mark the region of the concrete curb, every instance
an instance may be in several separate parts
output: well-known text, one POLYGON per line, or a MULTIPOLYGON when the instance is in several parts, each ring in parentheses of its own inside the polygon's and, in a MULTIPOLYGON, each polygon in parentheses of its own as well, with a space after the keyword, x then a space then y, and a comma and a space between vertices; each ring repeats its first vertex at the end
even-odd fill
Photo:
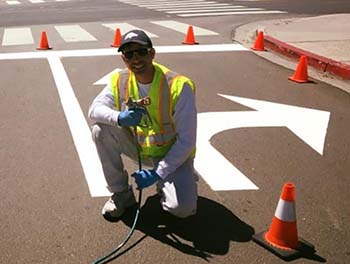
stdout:
MULTIPOLYGON (((232 41, 239 43, 249 49, 253 46, 256 40, 256 37, 259 31, 268 32, 270 26, 282 25, 289 24, 303 17, 297 17, 295 18, 287 18, 270 20, 258 21, 240 25, 232 30, 232 41)), ((325 68, 329 70, 324 72, 325 67, 320 70, 313 66, 309 67, 308 71, 309 77, 319 81, 323 82, 340 89, 345 92, 350 94, 350 84, 349 80, 344 79, 336 74, 330 73, 330 68, 332 71, 333 64, 328 64, 327 68, 325 68)), ((291 71, 295 71, 298 64, 299 58, 300 55, 293 55, 286 56, 287 52, 283 53, 279 51, 275 51, 271 49, 265 52, 257 51, 253 51, 256 55, 265 59, 271 62, 291 70, 291 71)))
POLYGON ((323 71, 324 72, 328 72, 332 74, 336 75, 346 80, 350 80, 350 65, 345 64, 319 55, 313 53, 293 46, 287 43, 283 42, 268 35, 264 34, 264 44, 266 48, 282 54, 288 57, 298 59, 302 55, 307 56, 308 60, 308 65, 309 65, 323 71))

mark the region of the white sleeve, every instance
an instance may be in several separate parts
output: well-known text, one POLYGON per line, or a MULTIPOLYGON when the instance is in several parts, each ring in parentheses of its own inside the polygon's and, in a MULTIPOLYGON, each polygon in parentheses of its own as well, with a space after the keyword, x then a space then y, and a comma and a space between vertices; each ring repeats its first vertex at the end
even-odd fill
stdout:
POLYGON ((159 163, 156 171, 159 176, 164 179, 171 173, 175 171, 178 167, 184 163, 191 153, 196 143, 197 117, 197 112, 195 102, 195 96, 193 91, 189 85, 185 84, 175 107, 173 116, 177 137, 176 141, 167 154, 159 163))
POLYGON ((88 115, 91 120, 98 123, 103 123, 113 125, 117 125, 118 115, 119 117, 119 111, 116 110, 115 106, 115 102, 114 95, 111 90, 109 86, 107 85, 101 92, 93 101, 89 109, 88 115))

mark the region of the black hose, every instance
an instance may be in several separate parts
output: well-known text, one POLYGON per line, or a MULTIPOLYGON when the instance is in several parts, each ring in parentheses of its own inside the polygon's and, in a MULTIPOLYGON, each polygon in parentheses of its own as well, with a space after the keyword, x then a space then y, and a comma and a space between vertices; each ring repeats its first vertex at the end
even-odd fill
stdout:
MULTIPOLYGON (((135 229, 138 219, 140 211, 142 198, 142 189, 140 189, 138 198, 137 207, 133 224, 123 242, 122 242, 115 248, 110 252, 101 257, 95 261, 90 264, 101 264, 109 262, 111 260, 110 257, 119 251, 128 241, 132 235, 135 230, 135 229)), ((137 139, 136 127, 133 128, 134 132, 135 143, 137 151, 138 165, 140 172, 142 169, 142 164, 140 152, 137 139)))
POLYGON ((121 243, 115 248, 110 252, 91 263, 92 264, 100 264, 109 262, 109 258, 116 253, 125 245, 132 235, 134 231, 138 220, 140 209, 142 197, 142 190, 139 190, 139 195, 138 199, 137 208, 135 215, 134 221, 132 226, 123 242, 121 243))

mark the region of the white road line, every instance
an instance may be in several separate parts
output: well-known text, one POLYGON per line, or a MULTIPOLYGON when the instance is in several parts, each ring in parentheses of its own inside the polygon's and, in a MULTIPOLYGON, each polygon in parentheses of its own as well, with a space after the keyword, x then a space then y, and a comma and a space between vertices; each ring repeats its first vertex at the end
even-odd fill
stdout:
MULTIPOLYGON (((149 3, 158 2, 158 3, 162 2, 166 3, 177 2, 183 2, 185 1, 186 2, 190 0, 178 0, 174 1, 164 0, 119 0, 120 2, 129 3, 136 3, 134 4, 143 3, 149 3)), ((203 0, 192 0, 192 2, 201 2, 205 0, 203 0)))
POLYGON ((31 31, 31 29, 26 27, 27 28, 6 28, 4 29, 4 33, 2 43, 3 46, 17 45, 21 45, 32 44, 34 43, 33 37, 31 31))
POLYGON ((156 8, 153 10, 162 11, 169 11, 186 10, 194 10, 206 8, 217 9, 235 8, 244 8, 247 6, 235 6, 228 4, 207 4, 209 5, 205 5, 190 7, 186 6, 173 8, 165 7, 156 8))
POLYGON ((104 179, 104 176, 101 164, 93 141, 91 136, 91 132, 86 121, 78 101, 75 95, 70 82, 60 58, 56 56, 48 56, 48 60, 54 79, 61 102, 73 139, 75 146, 77 150, 84 173, 89 187, 90 193, 92 197, 103 196, 109 196, 110 194, 106 187, 107 185, 104 179))
POLYGON ((200 6, 203 4, 215 4, 218 2, 210 1, 197 2, 187 1, 183 1, 174 3, 154 4, 155 3, 147 4, 139 4, 136 6, 143 7, 152 8, 156 8, 160 6, 165 7, 189 6, 200 6))
POLYGON ((29 0, 30 2, 34 4, 41 3, 45 3, 45 1, 41 0, 29 0))
POLYGON ((21 2, 14 0, 12 1, 7 1, 5 2, 9 5, 16 5, 21 4, 21 2))
POLYGON ((211 16, 228 15, 235 15, 254 14, 272 14, 287 13, 283 11, 277 11, 271 10, 273 11, 266 10, 264 11, 254 11, 236 12, 220 12, 208 13, 190 14, 178 14, 178 16, 182 17, 186 17, 205 16, 211 16))
POLYGON ((97 41, 97 39, 84 29, 78 25, 63 25, 61 26, 54 26, 55 28, 61 36, 66 42, 71 42, 90 41, 97 41))
MULTIPOLYGON (((164 27, 186 34, 188 30, 189 24, 179 22, 171 20, 164 20, 162 21, 151 21, 151 23, 164 27)), ((204 36, 219 35, 218 33, 199 27, 193 26, 193 29, 196 36, 204 36)))
MULTIPOLYGON (((165 13, 172 14, 181 14, 192 13, 209 12, 216 12, 222 10, 213 9, 203 9, 199 10, 190 10, 172 11, 168 11, 165 13)), ((263 10, 265 9, 259 8, 239 8, 241 9, 233 8, 225 8, 227 9, 221 11, 223 11, 225 12, 230 11, 254 11, 263 10)))
POLYGON ((235 51, 248 51, 250 50, 246 48, 239 44, 215 44, 211 45, 193 45, 171 46, 161 46, 155 47, 157 53, 176 53, 195 52, 214 52, 235 51))
MULTIPOLYGON (((82 57, 105 56, 110 56, 119 55, 116 49, 111 49, 91 49, 79 50, 43 51, 28 52, 10 53, 0 53, 0 60, 32 59, 45 58, 49 56, 68 57, 82 57)), ((240 44, 233 43, 231 44, 220 44, 198 45, 189 45, 167 46, 156 46, 154 47, 157 53, 172 53, 211 52, 241 51, 251 51, 240 44)))
MULTIPOLYGON (((165 3, 169 3, 169 0, 151 0, 153 1, 147 0, 118 0, 121 2, 134 5, 143 4, 155 3, 160 4, 165 3)), ((190 2, 203 2, 203 0, 193 0, 190 2)), ((180 1, 175 1, 179 3, 186 2, 189 0, 182 0, 180 1)))
MULTIPOLYGON (((102 26, 112 29, 114 31, 118 28, 120 29, 121 33, 122 34, 123 34, 131 30, 136 29, 142 29, 127 23, 104 23, 106 24, 102 24, 102 26)), ((144 30, 144 31, 150 38, 154 38, 158 37, 157 35, 150 32, 144 30)))

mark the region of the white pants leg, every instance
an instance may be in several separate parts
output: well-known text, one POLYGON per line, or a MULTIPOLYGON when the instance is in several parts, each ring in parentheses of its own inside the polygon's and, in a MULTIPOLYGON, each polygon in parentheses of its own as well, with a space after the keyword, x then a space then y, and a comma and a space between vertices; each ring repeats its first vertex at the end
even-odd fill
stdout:
POLYGON ((198 179, 194 172, 193 159, 189 158, 173 173, 167 176, 165 180, 160 180, 157 184, 158 190, 162 190, 162 194, 161 203, 163 209, 176 216, 183 218, 196 214, 198 193, 197 192, 197 181, 198 179))
POLYGON ((92 126, 92 134, 102 166, 105 178, 108 186, 107 187, 111 193, 125 191, 128 187, 128 174, 124 167, 123 161, 120 154, 124 154, 137 161, 137 151, 133 141, 133 136, 128 129, 99 123, 92 126))
MULTIPOLYGON (((128 174, 124 167, 121 154, 126 155, 137 162, 137 151, 132 133, 128 129, 99 123, 92 126, 92 134, 102 165, 108 188, 111 192, 119 192, 127 189, 129 185, 128 182, 128 174)), ((161 192, 162 196, 161 200, 162 208, 172 214, 178 217, 186 217, 196 213, 197 203, 197 178, 194 172, 193 159, 189 158, 174 172, 167 176, 165 180, 158 180, 157 187, 161 192)), ((157 160, 152 160, 153 167, 157 166, 157 160)), ((149 166, 150 162, 146 160, 145 165, 149 166)))

